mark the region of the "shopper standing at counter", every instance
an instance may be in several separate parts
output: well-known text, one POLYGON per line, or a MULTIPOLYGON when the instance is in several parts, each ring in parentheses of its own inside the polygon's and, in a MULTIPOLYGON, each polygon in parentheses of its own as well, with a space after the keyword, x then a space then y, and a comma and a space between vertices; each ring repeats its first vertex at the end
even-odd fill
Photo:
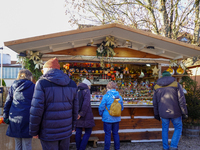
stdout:
POLYGON ((178 144, 181 136, 182 130, 182 119, 188 118, 187 117, 187 110, 185 97, 182 89, 179 83, 175 81, 175 78, 170 76, 172 75, 169 72, 165 71, 162 74, 162 78, 158 79, 157 83, 154 87, 154 94, 153 99, 154 111, 155 119, 159 120, 160 122, 160 118, 161 116, 162 124, 162 135, 163 149, 165 150, 169 150, 168 141, 168 136, 169 126, 170 120, 171 120, 175 128, 173 136, 171 140, 171 144, 170 149, 177 150, 178 148, 178 144))
POLYGON ((121 104, 121 112, 123 109, 123 101, 121 96, 120 96, 118 91, 116 91, 117 85, 112 81, 107 84, 107 93, 104 95, 100 105, 99 106, 99 113, 102 117, 103 124, 104 128, 105 136, 104 143, 105 141, 104 150, 109 150, 110 148, 111 134, 111 130, 113 135, 114 140, 114 144, 115 150, 119 150, 120 148, 120 141, 118 132, 119 128, 119 123, 121 120, 121 116, 118 117, 112 116, 109 114, 108 109, 109 111, 112 103, 113 103, 114 99, 118 98, 121 100, 117 101, 121 104))
POLYGON ((76 133, 75 137, 77 150, 85 150, 86 146, 87 146, 88 140, 90 136, 92 131, 92 127, 96 126, 95 125, 93 114, 90 101, 90 93, 91 83, 89 80, 85 79, 78 85, 78 90, 79 108, 79 112, 77 120, 76 129, 76 133), (81 141, 82 130, 83 128, 85 129, 85 133, 81 141))
POLYGON ((57 57, 49 60, 44 64, 43 69, 44 70, 43 75, 37 82, 36 84, 30 111, 30 129, 29 134, 33 136, 38 136, 41 142, 43 150, 69 150, 70 137, 75 130, 76 121, 78 116, 78 110, 77 87, 76 83, 69 78, 67 74, 60 70, 60 66, 58 62, 57 57))

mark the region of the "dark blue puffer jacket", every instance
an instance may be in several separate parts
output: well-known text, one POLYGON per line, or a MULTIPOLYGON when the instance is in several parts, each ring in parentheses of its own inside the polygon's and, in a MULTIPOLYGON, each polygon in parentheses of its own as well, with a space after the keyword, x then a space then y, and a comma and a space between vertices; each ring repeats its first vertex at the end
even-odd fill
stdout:
POLYGON ((187 110, 185 97, 182 89, 178 82, 176 82, 174 77, 166 76, 167 77, 163 77, 157 80, 157 84, 154 87, 153 106, 154 104, 154 115, 158 115, 163 118, 177 118, 181 116, 182 115, 187 115, 187 110))
POLYGON ((72 133, 72 129, 75 129, 75 124, 77 119, 78 113, 78 108, 79 108, 77 96, 77 87, 74 81, 71 80, 62 70, 55 69, 50 70, 37 81, 30 111, 30 129, 29 133, 33 136, 39 135, 39 139, 46 141, 55 141, 64 139, 70 137, 72 133))
POLYGON ((29 138, 33 137, 29 135, 29 118, 30 114, 29 113, 31 105, 32 98, 34 90, 35 85, 31 81, 27 80, 23 80, 22 79, 18 80, 15 80, 12 85, 7 96, 6 101, 4 107, 3 117, 6 119, 9 118, 10 123, 9 124, 6 135, 11 136, 9 137, 24 138, 29 138))

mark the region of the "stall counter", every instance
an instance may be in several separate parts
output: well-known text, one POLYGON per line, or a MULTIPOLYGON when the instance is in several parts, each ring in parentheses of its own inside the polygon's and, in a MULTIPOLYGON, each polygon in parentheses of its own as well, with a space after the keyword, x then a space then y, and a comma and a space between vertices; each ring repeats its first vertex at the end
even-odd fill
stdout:
MULTIPOLYGON (((154 115, 153 106, 151 105, 137 105, 125 104, 124 106, 124 110, 122 111, 121 120, 119 124, 119 131, 120 141, 142 142, 150 142, 161 141, 162 139, 162 128, 161 121, 154 119, 154 115)), ((91 137, 97 137, 99 138, 99 142, 104 142, 104 134, 102 118, 99 114, 98 111, 98 106, 100 105, 92 105, 92 109, 96 126, 93 128, 92 132, 91 137)), ((170 122, 169 135, 169 139, 171 139, 174 129, 172 124, 170 122)), ((75 135, 73 135, 71 139, 72 142, 75 142, 75 135)), ((111 140, 113 141, 113 136, 111 140)))

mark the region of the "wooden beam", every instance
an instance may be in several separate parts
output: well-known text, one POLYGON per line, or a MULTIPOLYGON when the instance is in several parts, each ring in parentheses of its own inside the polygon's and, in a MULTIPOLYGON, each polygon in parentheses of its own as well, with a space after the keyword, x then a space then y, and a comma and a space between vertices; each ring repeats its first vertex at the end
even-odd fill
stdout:
MULTIPOLYGON (((166 57, 164 57, 148 53, 135 50, 133 50, 129 48, 114 48, 115 53, 116 53, 115 57, 125 57, 142 58, 160 58, 169 59, 166 57)), ((91 56, 96 56, 96 51, 97 47, 89 46, 85 46, 83 47, 73 48, 60 51, 53 52, 47 53, 46 54, 63 55, 74 55, 91 56)))

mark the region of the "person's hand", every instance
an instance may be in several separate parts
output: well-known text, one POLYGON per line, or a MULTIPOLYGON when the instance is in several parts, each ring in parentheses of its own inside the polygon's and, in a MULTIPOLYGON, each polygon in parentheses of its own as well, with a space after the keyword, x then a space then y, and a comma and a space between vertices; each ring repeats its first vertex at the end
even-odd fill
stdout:
POLYGON ((160 121, 160 116, 158 115, 154 115, 154 118, 159 121, 160 121))
POLYGON ((38 139, 38 135, 32 137, 35 139, 38 139))
POLYGON ((78 114, 78 116, 77 120, 80 119, 81 116, 78 114))
POLYGON ((188 117, 188 115, 182 114, 182 120, 189 118, 188 117))
POLYGON ((72 133, 76 131, 74 130, 72 130, 72 133))
POLYGON ((4 122, 7 124, 9 124, 9 119, 7 118, 8 119, 4 119, 4 122))

